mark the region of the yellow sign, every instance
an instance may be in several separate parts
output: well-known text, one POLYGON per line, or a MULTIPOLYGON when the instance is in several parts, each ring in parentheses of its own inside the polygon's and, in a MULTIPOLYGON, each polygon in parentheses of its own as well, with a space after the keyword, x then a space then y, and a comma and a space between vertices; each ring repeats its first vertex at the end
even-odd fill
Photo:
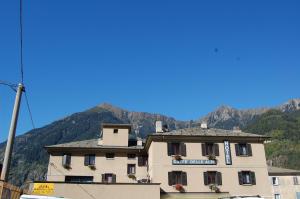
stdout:
POLYGON ((34 194, 43 195, 52 195, 54 191, 54 183, 34 183, 33 192, 34 194))

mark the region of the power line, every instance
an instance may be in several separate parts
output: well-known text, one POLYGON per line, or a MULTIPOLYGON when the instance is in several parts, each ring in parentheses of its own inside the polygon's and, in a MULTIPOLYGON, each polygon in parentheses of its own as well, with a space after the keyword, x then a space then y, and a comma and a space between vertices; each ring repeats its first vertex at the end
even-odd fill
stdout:
POLYGON ((23 25, 22 20, 23 22, 22 18, 23 16, 22 5, 23 4, 22 0, 20 0, 20 11, 19 15, 20 19, 19 17, 20 22, 19 20, 20 32, 20 65, 21 79, 22 85, 24 82, 24 77, 23 62, 23 25))
POLYGON ((25 94, 25 98, 27 107, 30 117, 31 123, 33 127, 34 130, 35 128, 35 124, 34 123, 32 114, 28 99, 26 90, 24 93, 25 94))

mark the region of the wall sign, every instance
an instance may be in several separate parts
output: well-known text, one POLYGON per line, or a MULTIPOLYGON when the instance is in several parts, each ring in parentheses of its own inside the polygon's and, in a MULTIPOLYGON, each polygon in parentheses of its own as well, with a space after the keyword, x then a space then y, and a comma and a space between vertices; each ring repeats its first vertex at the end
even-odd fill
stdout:
POLYGON ((172 160, 172 164, 175 165, 216 165, 216 160, 205 160, 189 159, 186 159, 182 160, 172 160))
POLYGON ((232 165, 231 151, 230 146, 230 142, 226 140, 224 142, 224 146, 225 160, 226 165, 232 165))
POLYGON ((34 194, 43 195, 52 195, 54 191, 54 183, 34 183, 33 189, 32 193, 34 194))

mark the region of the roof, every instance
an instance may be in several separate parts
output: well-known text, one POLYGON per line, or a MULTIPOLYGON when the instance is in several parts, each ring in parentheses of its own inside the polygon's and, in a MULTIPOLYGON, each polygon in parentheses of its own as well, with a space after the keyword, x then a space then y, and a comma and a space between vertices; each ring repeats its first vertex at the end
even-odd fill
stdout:
POLYGON ((269 166, 268 169, 269 176, 273 176, 271 175, 278 176, 285 176, 296 175, 300 175, 300 170, 295 170, 283 168, 269 166))
POLYGON ((58 149, 79 149, 117 149, 134 150, 143 149, 143 147, 141 146, 127 146, 129 147, 123 146, 107 146, 99 145, 98 143, 98 139, 92 139, 88 140, 78 141, 66 143, 54 145, 49 146, 45 146, 45 147, 49 152, 49 150, 58 149))
POLYGON ((121 124, 107 123, 102 123, 101 126, 103 128, 116 128, 114 127, 120 128, 124 128, 129 129, 130 132, 132 125, 130 124, 121 124))
POLYGON ((159 133, 151 134, 151 136, 163 136, 170 135, 175 136, 173 135, 182 136, 204 136, 231 137, 247 137, 266 138, 264 139, 270 138, 270 137, 262 135, 247 133, 243 132, 239 130, 226 130, 222 129, 210 128, 205 129, 200 127, 196 127, 192 128, 188 128, 175 130, 168 132, 159 133))

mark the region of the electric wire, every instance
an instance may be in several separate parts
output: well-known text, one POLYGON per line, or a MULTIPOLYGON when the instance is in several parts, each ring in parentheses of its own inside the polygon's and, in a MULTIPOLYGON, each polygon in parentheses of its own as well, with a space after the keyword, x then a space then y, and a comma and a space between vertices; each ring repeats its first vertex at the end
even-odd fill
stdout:
POLYGON ((25 90, 24 95, 25 93, 25 99, 26 103, 30 118, 33 129, 35 129, 35 126, 32 114, 31 109, 29 103, 28 96, 27 98, 27 93, 25 90))
POLYGON ((24 77, 23 60, 23 10, 22 5, 23 7, 22 3, 23 4, 22 0, 20 0, 20 11, 19 15, 20 19, 19 17, 20 34, 20 63, 21 81, 23 85, 24 82, 24 77))

